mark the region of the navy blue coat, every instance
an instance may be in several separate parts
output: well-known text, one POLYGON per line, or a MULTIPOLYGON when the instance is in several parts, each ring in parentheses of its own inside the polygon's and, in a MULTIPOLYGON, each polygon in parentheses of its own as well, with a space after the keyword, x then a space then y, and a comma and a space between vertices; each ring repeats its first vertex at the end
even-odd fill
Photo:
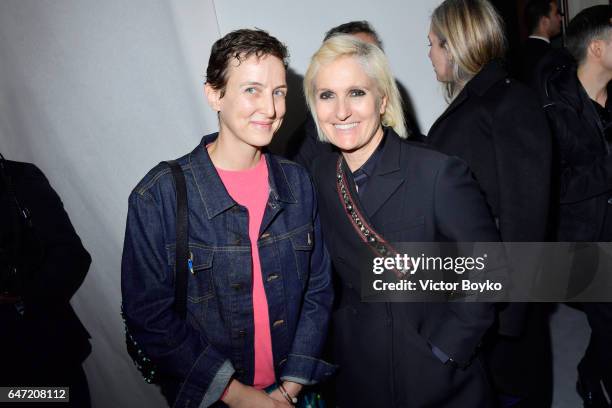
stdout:
MULTIPOLYGON (((356 256, 364 247, 349 220, 341 202, 335 184, 336 168, 339 152, 318 156, 311 169, 317 192, 324 236, 336 272, 338 303, 332 318, 332 344, 334 360, 339 366, 336 388, 337 405, 341 407, 489 407, 494 405, 484 370, 478 357, 470 364, 484 333, 493 322, 494 312, 492 304, 406 303, 361 303, 360 257, 356 256), (460 369, 443 363, 432 354, 428 343, 436 346, 465 367, 460 369)), ((386 129, 386 141, 377 165, 360 200, 362 210, 375 230, 388 241, 421 242, 450 241, 499 241, 499 236, 478 185, 463 162, 414 143, 403 141, 390 129, 386 129)))

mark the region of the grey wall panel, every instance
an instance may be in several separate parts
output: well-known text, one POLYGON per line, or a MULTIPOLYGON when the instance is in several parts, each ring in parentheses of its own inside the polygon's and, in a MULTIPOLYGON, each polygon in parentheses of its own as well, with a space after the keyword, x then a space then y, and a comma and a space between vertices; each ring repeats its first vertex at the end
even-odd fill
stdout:
POLYGON ((85 364, 95 407, 164 406, 155 387, 145 385, 125 353, 120 308, 120 262, 128 194, 145 172, 161 160, 176 157, 193 148, 203 134, 216 128, 216 118, 203 101, 202 74, 212 42, 219 36, 212 2, 200 0, 163 1, 159 0, 120 1, 10 0, 0 2, 0 150, 8 158, 36 163, 45 173, 61 196, 74 224, 94 260, 87 279, 73 300, 73 306, 92 335, 93 353, 85 364))

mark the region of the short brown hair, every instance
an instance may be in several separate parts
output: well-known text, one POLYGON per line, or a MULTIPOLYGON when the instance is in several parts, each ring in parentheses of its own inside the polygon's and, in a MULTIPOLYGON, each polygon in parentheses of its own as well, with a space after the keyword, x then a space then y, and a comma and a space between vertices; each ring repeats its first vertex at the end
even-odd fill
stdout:
POLYGON ((245 60, 254 55, 258 58, 268 55, 274 56, 280 59, 286 68, 288 65, 288 52, 286 46, 277 39, 269 34, 265 31, 258 29, 240 29, 231 32, 215 42, 212 47, 208 65, 206 72, 206 83, 210 85, 213 89, 221 91, 223 97, 227 83, 227 73, 230 60, 235 59, 240 63, 245 60))

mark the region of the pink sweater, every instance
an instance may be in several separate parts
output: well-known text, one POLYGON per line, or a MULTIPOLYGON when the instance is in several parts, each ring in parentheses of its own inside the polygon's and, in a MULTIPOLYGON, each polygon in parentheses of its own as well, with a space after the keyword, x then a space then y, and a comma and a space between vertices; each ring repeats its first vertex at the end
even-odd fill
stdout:
POLYGON ((254 344, 255 364, 254 387, 262 390, 275 382, 270 325, 267 300, 264 288, 257 244, 261 225, 269 194, 268 170, 265 157, 262 153, 261 159, 255 167, 242 171, 228 171, 217 168, 218 173, 230 196, 239 204, 247 208, 249 217, 249 236, 251 244, 253 283, 252 291, 254 319, 254 344))

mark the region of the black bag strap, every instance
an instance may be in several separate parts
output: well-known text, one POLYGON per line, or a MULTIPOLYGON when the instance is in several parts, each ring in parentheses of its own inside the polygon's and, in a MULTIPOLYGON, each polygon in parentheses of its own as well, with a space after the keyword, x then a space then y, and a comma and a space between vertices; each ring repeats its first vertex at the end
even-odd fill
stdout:
POLYGON ((189 228, 189 216, 186 184, 184 175, 180 165, 176 160, 169 160, 164 162, 170 167, 175 182, 177 206, 176 213, 176 239, 175 272, 175 301, 174 306, 175 310, 182 318, 186 318, 187 288, 187 280, 189 272, 189 268, 188 264, 190 257, 188 244, 189 228))

